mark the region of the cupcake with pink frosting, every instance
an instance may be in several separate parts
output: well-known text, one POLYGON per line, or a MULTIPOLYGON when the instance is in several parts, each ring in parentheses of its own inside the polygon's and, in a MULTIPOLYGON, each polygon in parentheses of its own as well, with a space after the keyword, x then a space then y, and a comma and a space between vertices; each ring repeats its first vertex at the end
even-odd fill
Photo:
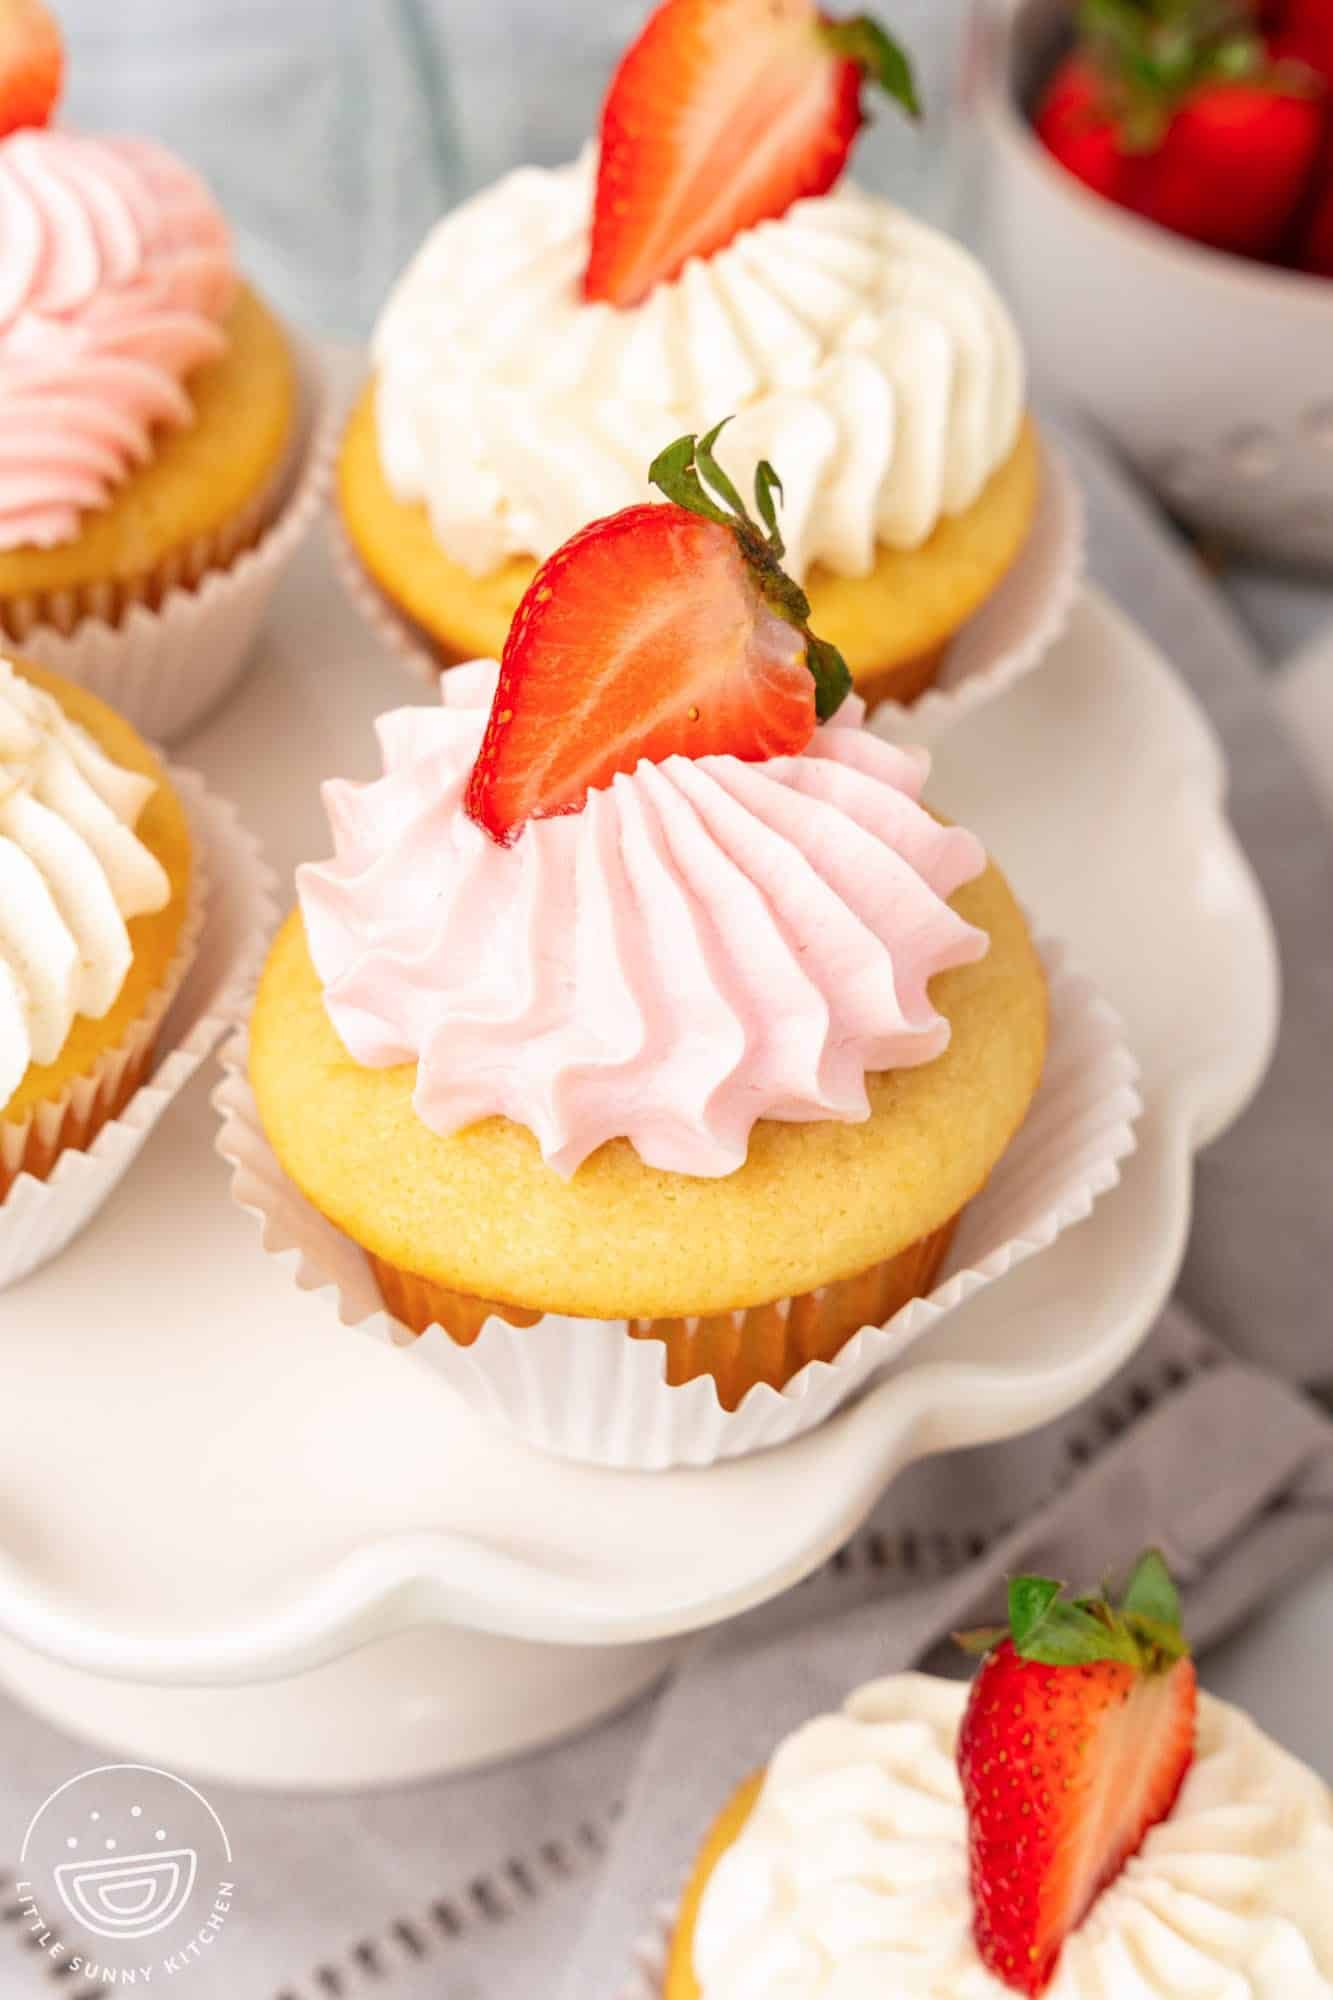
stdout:
POLYGON ((479 661, 445 678, 439 705, 386 715, 378 727, 384 774, 370 785, 325 788, 335 854, 298 872, 299 901, 271 953, 250 1027, 250 1075, 260 1120, 279 1165, 309 1203, 364 1252, 386 1305, 408 1330, 438 1327, 464 1348, 497 1318, 540 1344, 568 1317, 619 1325, 626 1343, 658 1342, 670 1385, 708 1376, 727 1411, 762 1383, 776 1388, 931 1288, 958 1221, 1023 1122, 1043 1071, 1047 986, 1023 914, 974 835, 939 821, 921 802, 929 760, 872 735, 841 654, 811 633, 809 601, 783 569, 776 472, 760 465, 752 514, 716 462, 713 435, 672 445, 651 468, 663 497, 587 526, 543 565, 517 612, 501 664, 479 661))
MULTIPOLYGON (((124 632, 136 613, 160 614, 177 593, 197 593, 261 541, 286 496, 298 415, 297 377, 286 333, 236 270, 227 222, 203 183, 182 161, 146 139, 90 136, 46 125, 59 85, 58 41, 48 17, 35 7, 22 34, 56 50, 36 90, 29 44, 0 48, 0 633, 79 680, 95 680, 82 659, 70 646, 92 624, 102 633, 124 632)), ((104 679, 98 691, 112 695, 142 727, 160 720, 104 679)), ((181 670, 156 635, 156 665, 164 673, 181 670)))

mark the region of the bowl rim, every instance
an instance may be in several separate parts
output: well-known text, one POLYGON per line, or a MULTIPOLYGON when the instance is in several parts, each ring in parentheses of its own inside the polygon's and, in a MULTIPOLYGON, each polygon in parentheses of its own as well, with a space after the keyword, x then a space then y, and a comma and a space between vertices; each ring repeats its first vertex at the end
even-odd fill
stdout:
POLYGON ((989 0, 984 10, 982 59, 978 65, 977 109, 994 142, 1018 158, 1026 169, 1042 179, 1054 197, 1081 214, 1113 243, 1222 288, 1234 287, 1272 303, 1295 304, 1304 311, 1333 320, 1333 279, 1287 267, 1271 265, 1189 240, 1117 206, 1085 186, 1045 150, 1016 99, 1009 59, 1016 20, 1049 7, 1049 0, 989 0))

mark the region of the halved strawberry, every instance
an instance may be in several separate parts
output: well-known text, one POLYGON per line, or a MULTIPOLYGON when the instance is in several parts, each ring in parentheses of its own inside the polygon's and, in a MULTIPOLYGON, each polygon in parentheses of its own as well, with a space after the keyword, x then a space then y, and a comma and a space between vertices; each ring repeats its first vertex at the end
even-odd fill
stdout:
POLYGON ((60 95, 64 64, 63 44, 57 24, 41 0, 0 0, 0 138, 22 127, 46 125, 60 95))
POLYGON ((663 0, 623 58, 605 100, 601 121, 599 173, 585 296, 626 308, 642 301, 657 283, 675 277, 691 257, 711 255, 747 227, 782 214, 799 198, 823 194, 841 173, 863 119, 861 92, 867 78, 881 86, 915 116, 919 109, 909 62, 900 47, 868 16, 838 23, 823 19, 812 0, 663 0))
POLYGON ((500 843, 510 842, 530 818, 580 811, 589 792, 645 761, 724 752, 750 762, 801 750, 851 687, 842 656, 808 631, 808 599, 783 570, 773 497, 781 485, 766 462, 756 473, 757 525, 712 454, 719 427, 703 439, 682 437, 655 460, 649 476, 672 503, 634 506, 581 530, 543 565, 519 605, 506 643, 494 704, 467 791, 466 811, 500 843))
POLYGON ((1158 1822, 1170 1815, 1194 1755, 1197 1689, 1195 1671, 1181 1631, 1179 1599, 1160 1554, 1142 1558, 1118 1607, 1099 1597, 1066 1602, 1060 1584, 1031 1576, 1010 1584, 1010 1633, 985 1633, 963 1643, 991 1647, 973 1687, 959 1738, 959 1765, 967 1809, 975 1942, 983 1962, 999 1980, 1021 1994, 1040 1995, 1054 1977, 1063 1945, 1158 1822))

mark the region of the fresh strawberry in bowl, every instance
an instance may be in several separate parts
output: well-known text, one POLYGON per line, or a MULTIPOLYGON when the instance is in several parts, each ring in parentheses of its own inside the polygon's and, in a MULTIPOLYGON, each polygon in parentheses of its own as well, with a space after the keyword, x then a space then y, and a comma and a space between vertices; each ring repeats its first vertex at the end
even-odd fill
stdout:
POLYGON ((1327 86, 1318 71, 1271 48, 1245 0, 1084 0, 1077 13, 1077 45, 1048 83, 1035 111, 1035 131, 1054 158, 1098 194, 1186 238, 1234 253, 1261 258, 1279 255, 1315 169, 1324 132, 1327 86))
POLYGON ((970 1649, 985 1651, 959 1734, 958 1760, 968 1818, 974 1938, 983 1963, 1003 1984, 1024 1995, 1041 1995, 1055 1976, 1064 1944, 1175 1804, 1195 1754, 1197 1677, 1182 1630, 1179 1597, 1161 1555, 1150 1551, 1140 1561, 1118 1602, 1104 1594, 1070 1600, 1053 1580, 1032 1576, 1015 1579, 1009 1589, 1010 1627, 964 1638, 970 1649))
POLYGON ((1326 448, 1333 312, 1320 193, 1333 171, 1333 94, 1314 63, 1290 56, 1284 0, 1269 10, 1227 0, 995 0, 979 50, 976 109, 983 140, 981 245, 1016 313, 1037 376, 1092 418, 1186 527, 1231 550, 1321 572, 1333 571, 1333 457, 1326 448))

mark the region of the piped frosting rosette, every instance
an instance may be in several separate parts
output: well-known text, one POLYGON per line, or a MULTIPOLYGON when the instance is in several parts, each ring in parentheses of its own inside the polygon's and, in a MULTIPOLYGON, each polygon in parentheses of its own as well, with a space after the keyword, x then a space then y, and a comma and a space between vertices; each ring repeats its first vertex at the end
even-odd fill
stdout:
POLYGON ((193 409, 182 383, 194 369, 221 353, 236 282, 226 221, 197 176, 165 150, 145 140, 84 137, 61 131, 24 130, 0 143, 0 548, 50 547, 75 538, 84 512, 104 506, 114 489, 151 456, 155 429, 189 424, 193 409))
POLYGON ((399 710, 378 724, 386 774, 371 786, 326 785, 336 858, 297 877, 311 952, 337 1032, 355 1061, 371 1067, 417 1063, 416 1110, 440 1134, 498 1114, 533 1130, 548 1164, 568 1176, 605 1141, 626 1136, 645 1164, 688 1175, 726 1176, 742 1164, 757 1119, 858 1121, 869 1115, 865 1073, 929 1063, 948 1043, 948 1024, 931 1003, 927 985, 938 972, 982 957, 988 940, 946 901, 986 866, 983 848, 971 833, 939 824, 919 803, 926 761, 865 732, 853 697, 800 755, 751 765, 729 756, 647 762, 590 795, 583 812, 534 821, 513 847, 498 846, 463 811, 463 796, 495 693, 496 668, 483 662, 446 676, 439 710, 399 710))
POLYGON ((117 1001, 133 959, 129 920, 164 908, 171 886, 161 864, 134 831, 141 813, 156 788, 151 778, 119 766, 43 692, 15 675, 8 662, 0 658, 0 1113, 13 1097, 30 1065, 51 1065, 61 1055, 78 1015, 100 1020, 117 1001))
POLYGON ((188 896, 169 959, 125 1030, 63 1084, 26 1103, 19 1090, 31 1072, 57 1063, 80 1020, 102 1021, 119 1000, 133 964, 132 922, 165 909, 172 893, 168 875, 136 829, 158 783, 116 761, 48 695, 0 660, 0 1289, 22 1277, 64 1247, 108 1196, 162 1112, 221 1036, 237 982, 250 979, 271 918, 265 874, 254 845, 193 774, 172 770, 167 775, 188 820, 191 852, 188 896))
MULTIPOLYGON (((314 1058, 360 1075, 411 1066, 411 1127, 444 1136, 498 1117, 535 1135, 542 1170, 573 1196, 607 1140, 630 1144, 644 1169, 682 1176, 682 1187, 726 1187, 760 1122, 854 1127, 868 1116, 867 1072, 928 1067, 947 1045, 951 1028, 927 990, 935 975, 981 960, 989 940, 947 900, 986 866, 976 838, 936 820, 919 801, 929 762, 864 731, 853 699, 797 754, 750 765, 730 755, 643 763, 590 793, 582 812, 530 820, 512 845, 498 844, 468 817, 463 800, 497 682, 494 665, 476 663, 445 678, 439 708, 397 711, 378 725, 385 775, 370 784, 326 787, 335 857, 298 873, 307 971, 330 1042, 314 1058)), ((667 1324, 493 1307, 476 1298, 471 1323, 438 1322, 438 1290, 372 1254, 314 1203, 280 1165, 255 1104, 245 1036, 225 1051, 220 1148, 234 1166, 234 1198, 263 1219, 265 1248, 290 1260, 303 1288, 334 1287, 343 1319, 413 1347, 481 1413, 560 1455, 649 1468, 711 1461, 783 1441, 822 1421, 955 1305, 1050 1242, 1116 1180, 1138 1109, 1134 1064, 1115 1017, 1051 947, 1043 949, 1050 1018, 1046 1080, 949 1251, 950 1226, 906 1272, 894 1265, 735 1313, 702 1313, 669 1323, 673 1354, 761 1338, 807 1359, 781 1390, 761 1381, 730 1403, 712 1375, 668 1376, 667 1324), (821 1359, 820 1334, 848 1310, 852 1284, 853 1336, 821 1359)), ((447 1201, 431 1213, 444 1241, 453 1225, 447 1201)))
POLYGON ((783 466, 788 570, 799 579, 818 561, 853 577, 871 568, 876 546, 919 548, 942 517, 966 512, 1016 444, 1026 389, 1021 349, 1012 320, 981 265, 949 237, 850 183, 749 230, 627 310, 584 301, 581 280, 587 264, 596 174, 595 149, 565 168, 517 170, 439 222, 393 293, 374 335, 381 455, 395 493, 426 503, 440 546, 466 569, 484 575, 514 553, 544 558, 586 522, 647 497, 643 441, 706 428, 722 410, 738 413, 719 456, 743 486, 760 457, 783 466))
MULTIPOLYGON (((224 353, 239 286, 226 219, 202 182, 182 161, 150 141, 80 135, 65 130, 23 129, 0 141, 0 555, 39 552, 55 561, 153 459, 165 439, 195 423, 190 377, 224 353)), ((220 521, 183 539, 147 568, 128 568, 122 555, 104 576, 16 584, 0 597, 0 624, 26 654, 101 697, 155 742, 169 742, 196 726, 237 681, 274 588, 313 519, 328 478, 332 441, 320 372, 310 355, 299 354, 299 406, 290 446, 272 473, 220 521)))

